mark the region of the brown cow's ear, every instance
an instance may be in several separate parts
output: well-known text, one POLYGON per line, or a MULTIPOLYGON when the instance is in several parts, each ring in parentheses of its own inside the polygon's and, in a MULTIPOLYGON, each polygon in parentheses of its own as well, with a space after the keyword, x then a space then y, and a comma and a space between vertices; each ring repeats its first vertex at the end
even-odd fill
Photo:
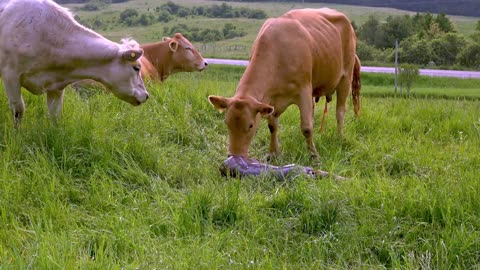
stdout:
POLYGON ((123 51, 122 58, 125 60, 129 62, 136 62, 143 54, 143 50, 141 49, 131 49, 124 52, 123 51))
POLYGON ((257 111, 263 115, 261 116, 271 115, 274 111, 274 107, 271 106, 267 104, 261 103, 260 102, 257 106, 257 111))
POLYGON ((177 50, 178 46, 178 42, 174 40, 172 40, 169 44, 169 46, 171 50, 171 51, 175 52, 177 50))
POLYGON ((228 99, 224 97, 218 96, 214 96, 210 95, 208 98, 209 101, 213 106, 216 109, 220 112, 222 113, 223 112, 227 109, 228 103, 228 99))

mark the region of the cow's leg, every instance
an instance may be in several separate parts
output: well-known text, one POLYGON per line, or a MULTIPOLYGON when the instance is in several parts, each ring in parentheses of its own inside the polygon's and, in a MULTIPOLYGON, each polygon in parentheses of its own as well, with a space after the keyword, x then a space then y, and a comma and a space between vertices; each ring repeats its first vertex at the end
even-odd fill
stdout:
POLYGON ((337 129, 339 136, 343 137, 343 130, 344 122, 346 107, 347 100, 350 93, 352 77, 350 76, 349 78, 344 76, 340 81, 336 89, 337 94, 336 109, 337 129))
POLYGON ((56 122, 61 111, 63 103, 64 90, 62 89, 63 90, 53 91, 48 91, 47 94, 47 104, 49 111, 50 118, 55 122, 56 122))
POLYGON ((268 120, 268 126, 270 133, 271 137, 269 149, 269 154, 267 157, 268 160, 278 156, 280 154, 278 140, 278 117, 272 115, 268 117, 267 122, 268 120))
POLYGON ((10 109, 13 115, 14 119, 14 124, 15 128, 20 127, 23 116, 25 109, 24 101, 23 100, 21 91, 21 87, 19 79, 16 75, 10 74, 6 71, 3 76, 4 87, 6 91, 10 109))
POLYGON ((313 109, 314 103, 313 105, 314 100, 311 95, 311 87, 309 90, 303 91, 300 102, 299 106, 301 119, 301 130, 304 136, 312 158, 316 160, 319 156, 313 141, 313 122, 314 114, 313 109))

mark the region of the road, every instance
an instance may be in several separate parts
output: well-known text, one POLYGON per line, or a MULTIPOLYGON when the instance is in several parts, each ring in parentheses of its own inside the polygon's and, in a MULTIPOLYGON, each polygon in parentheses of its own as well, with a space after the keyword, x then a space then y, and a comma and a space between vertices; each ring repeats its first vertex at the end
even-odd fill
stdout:
MULTIPOLYGON (((470 71, 448 70, 422 69, 419 69, 420 75, 426 76, 443 77, 470 78, 480 79, 480 71, 470 71)), ((236 65, 241 66, 247 66, 249 61, 245 60, 238 60, 224 59, 210 58, 206 58, 207 62, 210 64, 236 65)), ((392 67, 376 67, 362 66, 361 69, 362 72, 373 73, 386 73, 393 74, 396 70, 392 67)))

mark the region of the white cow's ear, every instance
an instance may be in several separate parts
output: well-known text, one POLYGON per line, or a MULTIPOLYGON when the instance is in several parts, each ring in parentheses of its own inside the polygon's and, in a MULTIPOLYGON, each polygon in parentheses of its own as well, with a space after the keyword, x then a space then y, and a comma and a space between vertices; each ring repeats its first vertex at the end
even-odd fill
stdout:
POLYGON ((122 58, 127 61, 132 62, 136 62, 143 54, 143 50, 141 49, 131 49, 126 51, 122 54, 122 58))
POLYGON ((171 51, 175 52, 178 48, 178 42, 174 40, 172 40, 169 44, 169 49, 170 47, 171 51))
POLYGON ((270 115, 274 112, 274 107, 271 106, 267 104, 261 103, 260 102, 257 106, 257 111, 263 115, 263 116, 270 115))
POLYGON ((225 111, 226 110, 228 105, 229 99, 224 97, 210 95, 208 98, 209 101, 213 106, 216 109, 221 113, 225 111))

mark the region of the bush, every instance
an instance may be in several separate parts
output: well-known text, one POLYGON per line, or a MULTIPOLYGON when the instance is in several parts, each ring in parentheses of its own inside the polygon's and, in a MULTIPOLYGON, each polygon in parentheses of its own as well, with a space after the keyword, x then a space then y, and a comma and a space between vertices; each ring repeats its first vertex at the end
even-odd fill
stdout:
POLYGON ((468 67, 480 68, 480 44, 474 43, 470 43, 459 53, 458 58, 458 62, 462 65, 468 67))
POLYGON ((164 10, 162 10, 158 16, 157 19, 160 22, 168 22, 172 20, 173 18, 173 16, 168 12, 164 10))
POLYGON ((419 70, 418 66, 409 64, 404 64, 400 66, 399 71, 399 82, 401 89, 404 85, 407 89, 407 92, 409 95, 411 87, 416 80, 418 79, 419 75, 419 70))
POLYGON ((137 10, 133 9, 127 9, 122 12, 121 12, 119 20, 120 23, 126 23, 130 18, 130 21, 133 17, 137 17, 139 14, 137 10))

